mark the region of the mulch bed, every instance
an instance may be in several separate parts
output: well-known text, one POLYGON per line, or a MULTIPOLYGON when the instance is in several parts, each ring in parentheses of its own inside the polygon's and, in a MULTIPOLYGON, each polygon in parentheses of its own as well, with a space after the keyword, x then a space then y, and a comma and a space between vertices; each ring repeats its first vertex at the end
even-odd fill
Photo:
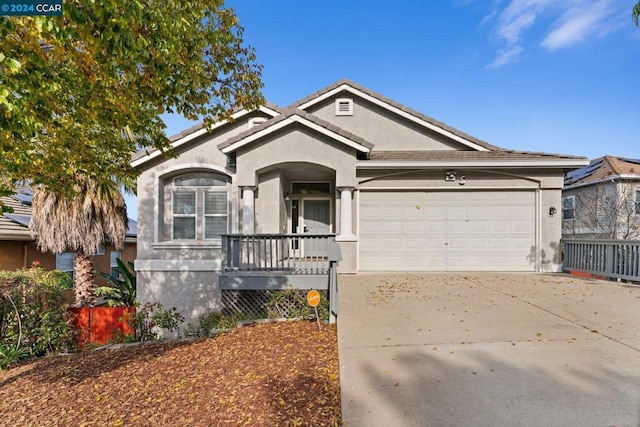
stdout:
POLYGON ((285 322, 247 326, 216 337, 202 340, 152 344, 109 350, 89 351, 66 356, 46 357, 0 372, 0 423, 4 425, 34 426, 55 425, 95 425, 100 426, 139 425, 160 426, 164 425, 201 426, 235 425, 328 426, 341 425, 338 353, 335 325, 323 325, 320 332, 315 322, 285 322))

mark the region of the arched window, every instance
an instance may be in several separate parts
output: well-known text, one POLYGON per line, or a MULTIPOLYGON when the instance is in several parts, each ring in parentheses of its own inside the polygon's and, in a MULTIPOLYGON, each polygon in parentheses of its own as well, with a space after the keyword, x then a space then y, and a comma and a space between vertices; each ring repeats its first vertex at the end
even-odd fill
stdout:
POLYGON ((200 240, 215 239, 228 231, 228 178, 221 174, 210 172, 191 172, 171 177, 167 186, 171 197, 170 213, 171 223, 171 240, 200 240))

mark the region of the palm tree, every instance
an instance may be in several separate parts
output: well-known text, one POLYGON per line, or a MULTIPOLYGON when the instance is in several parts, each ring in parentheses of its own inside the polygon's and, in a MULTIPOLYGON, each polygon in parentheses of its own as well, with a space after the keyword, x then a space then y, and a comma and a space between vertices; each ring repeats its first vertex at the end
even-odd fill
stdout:
POLYGON ((54 189, 35 187, 33 198, 33 215, 29 227, 35 235, 38 247, 42 252, 49 251, 54 253, 75 252, 74 266, 75 302, 77 306, 92 306, 94 302, 95 288, 93 269, 93 256, 107 240, 119 250, 123 248, 127 225, 126 205, 117 182, 113 180, 97 182, 86 176, 78 175, 75 184, 75 193, 70 195, 58 192, 54 189))

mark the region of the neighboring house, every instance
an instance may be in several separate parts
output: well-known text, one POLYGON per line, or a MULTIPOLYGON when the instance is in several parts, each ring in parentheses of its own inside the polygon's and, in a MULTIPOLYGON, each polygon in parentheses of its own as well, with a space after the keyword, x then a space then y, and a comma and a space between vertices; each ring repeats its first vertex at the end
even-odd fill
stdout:
POLYGON ((605 156, 590 162, 588 166, 569 172, 566 176, 563 190, 562 209, 562 225, 563 237, 568 238, 575 237, 605 239, 640 239, 640 160, 623 158, 612 156, 605 156))
MULTIPOLYGON (((341 80, 283 109, 269 103, 253 111, 236 111, 231 122, 221 121, 208 130, 199 125, 171 138, 176 157, 166 158, 157 151, 141 151, 131 163, 141 172, 138 182, 138 296, 144 301, 158 301, 178 308, 190 321, 207 310, 221 308, 221 282, 225 288, 243 289, 249 281, 225 269, 231 259, 239 258, 223 233, 242 233, 247 236, 263 233, 336 233, 342 256, 338 271, 346 274, 367 271, 561 271, 561 218, 559 214, 564 171, 587 165, 588 160, 582 157, 513 151, 499 148, 457 130, 350 81, 341 80)), ((289 236, 285 247, 268 246, 281 259, 296 255, 305 262, 324 257, 310 243, 304 247, 289 236)), ((284 276, 269 281, 281 287, 287 283, 298 286, 303 280, 284 276)), ((269 237, 236 237, 238 241, 252 242, 269 237)))
MULTIPOLYGON (((73 274, 73 262, 74 256, 72 252, 57 254, 47 252, 43 253, 38 249, 34 238, 28 228, 32 213, 31 203, 32 199, 31 189, 18 189, 15 195, 0 198, 4 205, 13 209, 13 213, 4 213, 0 218, 0 270, 13 270, 30 267, 35 263, 46 269, 58 269, 73 274)), ((115 250, 112 246, 108 245, 99 253, 95 257, 95 268, 100 271, 107 272, 117 266, 115 259, 119 257, 124 260, 134 262, 136 255, 136 241, 137 225, 135 220, 129 220, 129 227, 125 241, 125 248, 121 251, 115 250)), ((102 278, 96 278, 99 282, 103 282, 102 278)))

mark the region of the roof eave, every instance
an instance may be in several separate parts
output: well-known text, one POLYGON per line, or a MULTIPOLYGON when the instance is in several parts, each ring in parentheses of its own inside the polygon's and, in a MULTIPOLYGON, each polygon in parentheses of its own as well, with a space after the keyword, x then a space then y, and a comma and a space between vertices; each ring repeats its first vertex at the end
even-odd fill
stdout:
POLYGON ((30 242, 35 240, 31 234, 30 233, 26 233, 22 232, 24 233, 0 233, 0 241, 26 241, 30 242))
POLYGON ((563 187, 563 190, 568 190, 590 186, 609 182, 614 183, 620 180, 633 180, 640 181, 640 175, 612 175, 609 176, 592 180, 578 182, 573 184, 567 185, 563 187))
POLYGON ((581 167, 588 164, 588 160, 578 159, 550 159, 540 160, 536 159, 528 160, 479 160, 435 160, 429 161, 383 160, 359 160, 356 164, 357 169, 428 169, 461 168, 475 169, 484 168, 533 168, 556 169, 567 169, 581 167))

